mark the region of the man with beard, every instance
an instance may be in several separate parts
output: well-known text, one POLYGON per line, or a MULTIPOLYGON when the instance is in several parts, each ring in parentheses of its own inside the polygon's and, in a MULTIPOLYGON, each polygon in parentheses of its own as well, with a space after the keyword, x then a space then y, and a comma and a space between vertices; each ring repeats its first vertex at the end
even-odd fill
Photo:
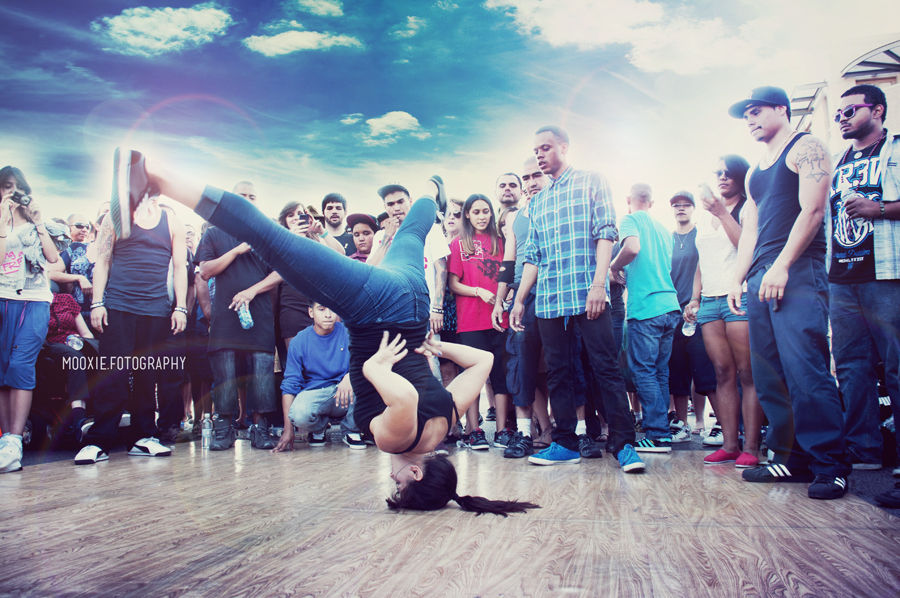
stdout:
MULTIPOLYGON (((851 140, 851 146, 835 157, 827 223, 829 282, 833 351, 838 379, 846 408, 844 415, 848 455, 853 469, 873 470, 882 468, 882 451, 875 366, 879 360, 884 363, 886 382, 895 416, 900 415, 900 311, 896 308, 900 299, 900 204, 898 199, 900 135, 892 135, 884 126, 887 104, 883 90, 871 85, 859 85, 846 90, 835 117, 844 139, 851 140)), ((900 491, 895 504, 900 507, 900 491)))
POLYGON ((344 248, 345 255, 349 256, 357 251, 353 241, 353 233, 345 223, 345 217, 347 213, 347 203, 345 198, 339 193, 330 193, 323 198, 322 203, 322 210, 325 226, 325 232, 322 236, 332 235, 337 242, 344 248))
POLYGON ((522 181, 516 173, 506 173, 499 176, 496 182, 495 195, 497 200, 502 207, 511 208, 517 208, 522 194, 522 181))

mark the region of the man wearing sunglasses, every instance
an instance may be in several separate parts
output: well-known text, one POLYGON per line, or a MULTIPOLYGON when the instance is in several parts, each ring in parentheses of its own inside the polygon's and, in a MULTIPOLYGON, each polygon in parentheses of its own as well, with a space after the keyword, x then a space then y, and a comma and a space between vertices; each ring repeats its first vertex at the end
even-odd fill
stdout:
POLYGON ((769 464, 744 470, 742 477, 747 482, 786 482, 809 483, 808 496, 814 499, 836 499, 846 494, 851 469, 845 449, 842 409, 835 382, 830 373, 830 358, 827 337, 829 308, 825 253, 824 219, 832 164, 825 144, 810 135, 793 131, 790 122, 790 101, 784 90, 776 87, 754 88, 749 97, 729 107, 729 115, 745 121, 754 139, 766 144, 766 153, 747 178, 747 201, 734 276, 728 296, 729 309, 740 316, 745 313, 740 309, 743 280, 747 281, 750 344, 754 381, 762 408, 770 423, 765 441, 775 457, 769 464))
POLYGON ((72 285, 68 292, 73 295, 80 306, 82 315, 86 322, 90 322, 90 306, 92 294, 93 265, 92 256, 87 255, 88 244, 86 240, 91 228, 90 219, 80 214, 71 214, 67 220, 70 230, 70 235, 72 242, 60 255, 61 259, 54 264, 50 265, 49 274, 50 279, 60 285, 67 284, 72 285))
MULTIPOLYGON (((892 135, 883 127, 888 105, 883 90, 871 85, 858 85, 842 94, 840 107, 835 116, 843 137, 851 142, 835 159, 826 225, 828 246, 829 283, 833 349, 837 375, 846 405, 845 426, 849 457, 854 469, 873 470, 882 468, 882 447, 875 366, 879 360, 884 362, 887 385, 895 415, 900 416, 900 294, 900 204, 897 200, 900 189, 900 168, 896 165, 900 152, 900 135, 892 135)), ((900 508, 900 491, 893 503, 900 508)))

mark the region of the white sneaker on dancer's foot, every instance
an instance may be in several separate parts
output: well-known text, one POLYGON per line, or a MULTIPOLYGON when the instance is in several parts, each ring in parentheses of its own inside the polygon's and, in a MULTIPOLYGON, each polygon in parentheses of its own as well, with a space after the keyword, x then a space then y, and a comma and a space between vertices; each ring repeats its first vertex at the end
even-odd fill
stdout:
POLYGON ((151 437, 138 440, 129 451, 127 455, 134 456, 161 457, 170 456, 172 451, 167 446, 163 445, 156 439, 151 437))
POLYGON ((0 438, 0 473, 10 473, 22 470, 21 460, 23 456, 23 452, 21 443, 4 436, 0 438))
POLYGON ((75 465, 82 465, 93 464, 102 461, 108 460, 108 454, 99 447, 95 445, 89 445, 82 448, 77 454, 74 460, 75 465))

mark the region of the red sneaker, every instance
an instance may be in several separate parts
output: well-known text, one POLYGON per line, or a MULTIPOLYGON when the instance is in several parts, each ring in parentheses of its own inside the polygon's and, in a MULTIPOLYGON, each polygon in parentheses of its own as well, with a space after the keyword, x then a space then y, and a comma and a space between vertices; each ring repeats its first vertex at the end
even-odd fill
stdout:
POLYGON ((735 462, 741 455, 739 451, 729 453, 721 449, 719 449, 704 458, 704 464, 709 465, 715 465, 735 462))
POLYGON ((760 462, 757 457, 747 452, 742 452, 735 462, 735 467, 744 469, 758 466, 760 462))

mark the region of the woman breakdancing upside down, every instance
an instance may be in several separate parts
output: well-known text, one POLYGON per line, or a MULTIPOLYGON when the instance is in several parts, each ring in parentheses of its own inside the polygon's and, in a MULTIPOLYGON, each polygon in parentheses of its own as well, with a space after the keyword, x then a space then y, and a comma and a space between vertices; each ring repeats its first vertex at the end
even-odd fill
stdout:
POLYGON ((314 241, 290 233, 239 196, 210 187, 201 188, 172 173, 137 152, 116 149, 111 214, 118 239, 130 235, 131 215, 143 197, 159 193, 180 202, 223 230, 247 243, 293 287, 341 315, 350 335, 350 377, 355 397, 355 417, 361 431, 373 437, 379 449, 391 454, 392 474, 398 492, 386 502, 393 509, 438 510, 452 499, 469 512, 502 514, 524 511, 539 505, 516 501, 491 501, 481 497, 456 495, 457 477, 454 466, 443 456, 425 460, 479 394, 492 366, 492 354, 456 344, 435 342, 427 332, 429 321, 429 298, 424 276, 424 241, 435 219, 435 204, 428 196, 414 203, 380 265, 372 266, 347 258, 314 241), (444 389, 431 372, 426 357, 433 352, 459 364, 466 371, 444 389), (419 348, 409 352, 406 345, 419 348))

